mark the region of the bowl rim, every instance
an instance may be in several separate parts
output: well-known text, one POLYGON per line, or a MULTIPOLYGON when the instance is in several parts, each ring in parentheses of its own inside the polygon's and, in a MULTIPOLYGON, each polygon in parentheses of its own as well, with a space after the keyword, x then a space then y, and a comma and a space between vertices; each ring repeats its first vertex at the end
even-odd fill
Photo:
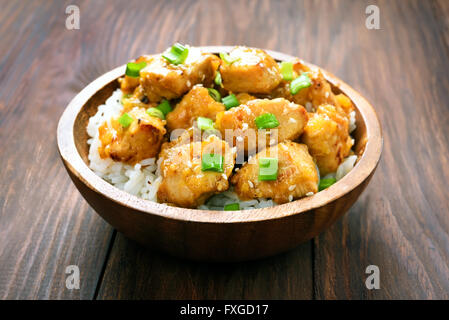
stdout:
MULTIPOLYGON (((311 196, 300 199, 287 203, 266 208, 232 211, 218 211, 173 207, 140 198, 117 188, 95 174, 82 159, 75 145, 74 132, 75 120, 85 103, 97 92, 125 73, 126 63, 102 75, 90 83, 71 100, 61 116, 57 128, 57 141, 59 153, 68 170, 89 188, 116 203, 134 210, 138 213, 156 215, 164 218, 189 222, 212 223, 244 223, 279 219, 303 213, 323 206, 349 193, 366 180, 376 168, 381 156, 383 144, 382 129, 375 110, 363 96, 347 84, 326 70, 320 68, 326 80, 350 98, 354 104, 365 124, 367 141, 363 153, 352 170, 340 180, 328 188, 311 196)), ((229 52, 234 46, 204 46, 196 48, 212 53, 229 52)), ((264 50, 278 61, 293 59, 294 56, 271 50, 264 50)), ((313 63, 303 62, 310 67, 317 67, 313 63)))

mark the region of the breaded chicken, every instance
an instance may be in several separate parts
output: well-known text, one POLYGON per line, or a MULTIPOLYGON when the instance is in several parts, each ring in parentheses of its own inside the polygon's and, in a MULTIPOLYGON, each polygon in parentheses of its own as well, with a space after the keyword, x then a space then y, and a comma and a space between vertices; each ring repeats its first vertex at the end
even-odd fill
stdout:
MULTIPOLYGON (((179 135, 173 136, 170 137, 171 140, 163 143, 159 154, 159 158, 164 158, 168 150, 175 147, 191 143, 195 141, 201 141, 202 136, 201 133, 202 133, 200 129, 193 127, 189 128, 189 129, 181 131, 179 135)), ((174 134, 173 132, 172 135, 174 134)))
POLYGON ((143 87, 140 85, 135 88, 133 92, 129 94, 124 94, 122 98, 121 102, 124 107, 122 111, 123 113, 128 111, 134 109, 135 107, 148 109, 148 108, 157 106, 157 103, 150 103, 144 92, 143 87))
MULTIPOLYGON (((125 94, 132 94, 136 88, 140 85, 140 77, 131 77, 126 75, 123 77, 118 79, 119 85, 120 83, 120 88, 123 92, 125 94)), ((153 58, 154 57, 145 55, 140 57, 133 62, 137 63, 144 62, 149 63, 153 58)))
POLYGON ((285 203, 302 197, 310 193, 314 193, 318 192, 318 173, 313 159, 309 153, 306 145, 296 143, 289 141, 285 141, 275 146, 267 148, 250 159, 231 179, 232 184, 235 185, 235 191, 241 200, 247 200, 261 198, 270 198, 279 204, 285 203), (273 181, 259 181, 259 159, 265 157, 278 159, 277 179, 273 181))
POLYGON ((146 67, 140 71, 140 81, 150 102, 159 102, 162 98, 171 99, 178 98, 191 89, 195 84, 202 83, 206 86, 210 86, 213 82, 217 70, 220 62, 219 58, 213 54, 201 52, 198 48, 189 47, 189 53, 184 63, 177 65, 170 63, 161 55, 156 55, 152 56, 146 67))
POLYGON ((232 49, 229 55, 231 60, 236 60, 230 63, 223 61, 219 69, 221 73, 224 88, 233 92, 242 92, 268 94, 279 85, 281 78, 280 70, 276 61, 263 50, 240 46, 232 49))
POLYGON ((125 163, 132 164, 136 163, 144 159, 155 157, 159 152, 166 130, 164 126, 165 121, 147 114, 144 108, 136 108, 129 111, 127 114, 133 118, 132 122, 126 129, 119 123, 118 118, 111 119, 110 126, 106 121, 99 129, 99 138, 102 144, 99 148, 99 153, 102 158, 109 157, 116 161, 121 161, 125 163))
POLYGON ((245 104, 250 101, 253 100, 257 99, 256 97, 251 95, 247 93, 239 93, 235 95, 240 104, 245 104))
POLYGON ((217 113, 226 110, 223 104, 214 100, 210 95, 208 89, 201 86, 200 84, 192 88, 182 99, 176 106, 172 112, 168 113, 166 117, 167 123, 167 129, 171 132, 172 130, 180 128, 185 129, 190 128, 198 117, 204 117, 209 118, 215 121, 217 113))
POLYGON ((215 136, 211 136, 203 142, 194 142, 173 147, 165 150, 163 156, 160 169, 162 177, 162 181, 159 187, 157 194, 158 202, 163 203, 171 203, 181 207, 190 208, 195 208, 204 203, 211 195, 227 190, 229 187, 228 179, 232 172, 234 165, 235 154, 226 142, 215 136), (202 158, 210 155, 208 154, 218 154, 223 156, 223 172, 206 171, 202 171, 202 158))
POLYGON ((349 121, 345 114, 338 110, 339 108, 332 105, 323 105, 318 107, 316 113, 309 114, 310 118, 304 130, 304 133, 301 138, 303 143, 307 145, 311 154, 316 161, 322 176, 336 171, 344 158, 348 156, 354 140, 349 136, 349 121))
POLYGON ((243 147, 244 151, 251 154, 270 145, 287 140, 293 140, 299 137, 302 133, 308 118, 307 112, 303 107, 288 101, 282 98, 272 100, 266 99, 260 99, 252 100, 242 105, 230 109, 217 115, 216 123, 216 127, 227 141, 238 148, 239 153, 243 147), (256 124, 256 118, 267 113, 273 114, 279 123, 279 126, 273 129, 259 130, 256 124))
POLYGON ((341 93, 335 96, 336 102, 337 104, 335 105, 339 106, 346 116, 349 119, 351 112, 355 111, 354 110, 354 107, 351 100, 345 95, 341 93))
POLYGON ((294 59, 293 64, 294 78, 299 77, 302 73, 307 72, 312 84, 309 88, 304 88, 294 95, 291 94, 290 89, 290 85, 291 81, 282 81, 281 83, 271 94, 272 98, 281 97, 306 107, 309 112, 316 110, 321 104, 329 104, 336 105, 335 95, 333 94, 331 86, 318 68, 311 69, 304 64, 300 59, 294 59))

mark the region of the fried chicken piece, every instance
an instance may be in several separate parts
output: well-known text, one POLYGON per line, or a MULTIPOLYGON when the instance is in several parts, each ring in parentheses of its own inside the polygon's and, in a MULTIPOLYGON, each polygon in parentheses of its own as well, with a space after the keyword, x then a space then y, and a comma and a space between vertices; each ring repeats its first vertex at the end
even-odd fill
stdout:
POLYGON ((229 55, 230 59, 235 61, 231 63, 223 61, 219 69, 221 74, 224 88, 232 92, 242 92, 268 94, 280 84, 281 76, 279 67, 275 60, 264 51, 259 49, 238 46, 232 49, 229 55))
POLYGON ((335 96, 329 83, 324 77, 319 68, 312 69, 308 67, 299 59, 294 59, 293 63, 294 79, 307 71, 312 83, 310 87, 301 89, 301 90, 293 96, 290 91, 290 85, 291 81, 282 81, 280 85, 271 93, 271 97, 281 97, 298 104, 305 106, 308 112, 316 110, 321 104, 329 104, 336 105, 335 96))
POLYGON ((118 118, 112 119, 109 125, 107 121, 99 127, 99 137, 101 144, 99 151, 101 158, 105 158, 109 157, 116 161, 121 161, 130 164, 134 164, 144 159, 155 157, 159 152, 166 130, 164 126, 165 121, 147 114, 144 108, 134 108, 127 113, 133 118, 132 122, 126 129, 119 123, 118 118))
POLYGON ((151 56, 146 67, 140 71, 140 83, 143 87, 150 102, 158 102, 165 97, 168 100, 180 97, 187 92, 196 84, 201 83, 209 87, 213 82, 217 70, 220 63, 219 58, 213 54, 200 52, 199 48, 189 47, 189 53, 184 63, 177 65, 170 63, 161 55, 157 55, 151 56))
POLYGON ((304 130, 304 133, 301 138, 303 143, 307 145, 311 154, 316 161, 322 176, 336 171, 338 167, 346 156, 347 157, 354 142, 349 133, 349 120, 345 113, 338 107, 326 104, 318 107, 316 113, 309 113, 310 118, 304 130))
POLYGON ((239 153, 243 147, 245 152, 250 154, 262 149, 269 145, 288 140, 293 140, 299 137, 302 133, 308 118, 306 110, 301 106, 297 105, 282 98, 272 100, 266 99, 260 99, 252 100, 242 105, 230 109, 217 115, 216 124, 215 126, 232 146, 237 146, 239 153), (255 121, 257 117, 268 113, 273 114, 279 123, 279 127, 259 131, 255 121))
POLYGON ((204 141, 178 145, 164 150, 160 169, 162 177, 162 181, 157 192, 158 201, 161 203, 171 203, 181 207, 190 208, 195 208, 202 204, 212 195, 227 190, 229 187, 228 179, 232 172, 234 165, 235 154, 226 142, 213 135, 204 141), (202 171, 202 158, 210 155, 214 154, 223 156, 223 172, 206 171, 202 171))
POLYGON ((257 154, 253 157, 231 178, 231 182, 235 185, 235 191, 241 200, 247 200, 261 198, 271 198, 278 204, 285 203, 302 197, 309 194, 318 192, 318 173, 313 159, 309 153, 306 145, 295 143, 290 141, 286 141, 274 146, 270 147, 257 154), (277 179, 273 181, 259 181, 259 160, 266 157, 278 159, 277 179))
POLYGON ((167 123, 167 129, 171 132, 172 130, 181 128, 184 129, 190 128, 198 117, 204 117, 209 118, 215 121, 217 113, 226 110, 223 104, 214 100, 209 94, 208 89, 201 86, 200 84, 192 88, 182 99, 176 106, 172 112, 168 113, 166 117, 167 123))
MULTIPOLYGON (((132 94, 136 88, 140 85, 140 77, 131 77, 126 75, 118 79, 119 85, 120 83, 120 88, 124 94, 132 94)), ((153 58, 152 56, 144 55, 145 56, 141 56, 134 61, 136 63, 144 62, 149 63, 153 58)))
POLYGON ((147 109, 153 107, 155 107, 159 104, 149 102, 148 98, 146 96, 142 86, 138 85, 134 90, 132 93, 127 94, 123 94, 121 102, 124 107, 122 111, 123 113, 133 109, 137 107, 139 108, 143 108, 147 109))
POLYGON ((256 97, 251 95, 247 93, 239 93, 235 95, 240 104, 245 104, 250 101, 253 100, 257 99, 256 97))

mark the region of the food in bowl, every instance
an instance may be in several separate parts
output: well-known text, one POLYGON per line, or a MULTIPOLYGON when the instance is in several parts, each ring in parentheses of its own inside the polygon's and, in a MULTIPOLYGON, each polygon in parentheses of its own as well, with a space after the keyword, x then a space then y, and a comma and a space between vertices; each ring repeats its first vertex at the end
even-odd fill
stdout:
POLYGON ((176 44, 160 55, 142 56, 127 64, 126 74, 118 80, 121 87, 116 90, 89 120, 87 127, 89 150, 89 166, 98 175, 118 188, 144 199, 178 207, 219 210, 241 210, 269 207, 313 195, 327 188, 343 177, 354 167, 357 157, 352 150, 354 140, 351 134, 356 128, 354 107, 350 99, 343 94, 335 93, 318 68, 309 68, 299 59, 288 61, 276 61, 263 50, 239 46, 218 55, 185 45, 176 44))

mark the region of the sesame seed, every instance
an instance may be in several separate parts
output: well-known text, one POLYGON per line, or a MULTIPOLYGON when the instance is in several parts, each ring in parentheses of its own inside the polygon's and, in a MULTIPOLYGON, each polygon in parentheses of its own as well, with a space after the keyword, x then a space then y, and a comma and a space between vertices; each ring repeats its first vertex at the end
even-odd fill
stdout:
POLYGON ((296 123, 297 121, 293 118, 289 118, 289 122, 292 123, 296 123))
POLYGON ((326 92, 325 95, 326 98, 330 97, 329 96, 329 92, 326 92))
POLYGON ((227 180, 227 178, 226 174, 223 173, 222 175, 223 179, 227 180))
POLYGON ((293 191, 296 187, 296 185, 293 185, 288 188, 289 191, 293 191))
POLYGON ((304 195, 308 196, 313 196, 314 194, 314 192, 309 192, 304 195))
POLYGON ((188 80, 187 79, 187 83, 186 83, 189 88, 191 86, 191 82, 188 80))
POLYGON ((254 183, 253 185, 252 181, 248 181, 248 186, 249 184, 250 188, 254 188, 254 183))
POLYGON ((288 199, 290 203, 293 199, 293 195, 289 195, 288 199))

